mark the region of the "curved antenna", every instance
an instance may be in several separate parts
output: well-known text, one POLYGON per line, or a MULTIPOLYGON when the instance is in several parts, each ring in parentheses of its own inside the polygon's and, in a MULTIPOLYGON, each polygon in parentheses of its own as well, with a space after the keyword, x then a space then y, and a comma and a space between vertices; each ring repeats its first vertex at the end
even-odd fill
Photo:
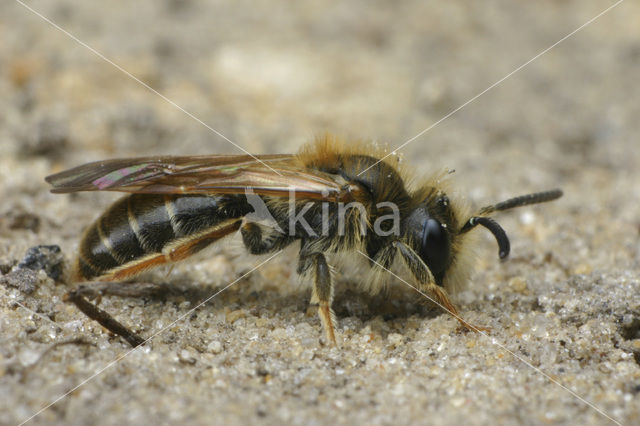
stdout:
POLYGON ((499 256, 502 260, 509 255, 510 249, 510 243, 505 231, 496 221, 486 216, 492 213, 528 205, 551 201, 560 198, 563 194, 562 190, 557 189, 529 194, 516 197, 482 208, 474 215, 467 220, 459 231, 461 233, 466 233, 479 224, 489 230, 495 237, 499 247, 499 256))
POLYGON ((490 231, 496 239, 499 249, 499 255, 500 259, 504 259, 509 255, 510 249, 510 242, 506 233, 504 230, 496 221, 489 217, 475 216, 469 219, 462 228, 460 232, 462 233, 467 232, 477 225, 481 225, 490 231))

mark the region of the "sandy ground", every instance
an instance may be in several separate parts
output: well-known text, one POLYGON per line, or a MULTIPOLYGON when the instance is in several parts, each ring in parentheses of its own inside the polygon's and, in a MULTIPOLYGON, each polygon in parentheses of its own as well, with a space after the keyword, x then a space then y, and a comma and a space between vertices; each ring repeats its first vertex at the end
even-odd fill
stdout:
MULTIPOLYGON (((240 153, 237 148, 14 1, 0 3, 0 283, 0 424, 123 424, 141 423, 294 424, 581 424, 640 423, 640 183, 638 139, 640 132, 640 4, 628 0, 403 148, 404 160, 425 176, 444 167, 453 168, 457 191, 478 206, 536 190, 562 187, 566 195, 559 201, 498 216, 513 241, 511 259, 499 263, 493 237, 481 231, 477 270, 459 300, 463 317, 491 328, 491 336, 457 332, 456 320, 429 306, 391 277, 389 295, 371 297, 357 289, 358 276, 339 275, 336 307, 340 348, 323 346, 319 319, 305 314, 310 290, 295 281, 295 249, 284 253, 242 279, 192 314, 189 309, 265 260, 244 255, 227 243, 210 249, 199 260, 145 275, 144 281, 170 284, 184 293, 157 298, 103 298, 101 306, 147 337, 183 318, 136 352, 61 300, 68 287, 59 269, 33 271, 19 264, 33 245, 59 245, 65 269, 74 255, 81 232, 116 196, 96 193, 62 196, 50 194, 43 178, 50 173, 90 160, 150 154, 240 153)), ((245 149, 257 153, 291 152, 323 131, 377 141, 395 147, 422 131, 611 5, 613 1, 470 2, 222 2, 184 1, 92 2, 43 0, 27 2, 47 17, 245 149)))

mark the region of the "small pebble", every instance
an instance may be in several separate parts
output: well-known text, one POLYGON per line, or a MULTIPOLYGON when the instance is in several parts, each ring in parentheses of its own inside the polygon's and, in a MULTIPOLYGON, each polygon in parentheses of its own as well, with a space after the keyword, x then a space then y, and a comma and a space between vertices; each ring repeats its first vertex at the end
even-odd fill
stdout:
POLYGON ((179 354, 179 360, 183 363, 192 365, 196 363, 196 359, 192 352, 186 349, 183 349, 179 354))
POLYGON ((229 323, 233 323, 239 319, 244 318, 248 315, 247 314, 245 310, 240 309, 238 310, 232 311, 226 314, 226 321, 229 323))
POLYGON ((222 344, 220 341, 214 340, 209 343, 207 347, 207 350, 212 353, 217 354, 221 353, 224 349, 222 344))

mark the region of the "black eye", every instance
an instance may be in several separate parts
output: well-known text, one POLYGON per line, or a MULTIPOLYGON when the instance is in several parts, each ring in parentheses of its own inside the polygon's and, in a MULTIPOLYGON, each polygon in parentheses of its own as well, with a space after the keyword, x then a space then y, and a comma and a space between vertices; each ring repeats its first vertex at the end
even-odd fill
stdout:
POLYGON ((424 222, 422 233, 421 250, 420 255, 435 276, 441 276, 447 266, 447 262, 449 258, 450 245, 446 230, 437 220, 430 218, 424 222))

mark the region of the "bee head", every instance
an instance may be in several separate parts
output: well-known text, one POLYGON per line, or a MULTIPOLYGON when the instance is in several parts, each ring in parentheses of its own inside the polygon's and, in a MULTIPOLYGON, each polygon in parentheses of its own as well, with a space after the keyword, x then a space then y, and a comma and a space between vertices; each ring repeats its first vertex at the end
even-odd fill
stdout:
POLYGON ((479 209, 476 213, 468 215, 459 204, 452 205, 446 194, 441 190, 432 186, 426 186, 412 196, 412 204, 406 211, 406 216, 402 223, 402 230, 405 245, 409 245, 414 257, 417 255, 428 268, 436 284, 453 292, 467 280, 470 269, 472 257, 466 254, 470 250, 463 250, 467 233, 479 225, 491 232, 497 241, 500 259, 504 259, 509 255, 510 247, 509 239, 501 226, 489 216, 493 213, 517 207, 554 200, 562 196, 562 191, 557 189, 517 197, 479 209))
POLYGON ((450 209, 448 196, 440 194, 434 198, 428 198, 416 206, 407 217, 404 223, 405 232, 412 247, 432 273, 438 285, 442 285, 445 273, 451 262, 452 252, 452 236, 450 232, 450 222, 448 213, 450 209))

